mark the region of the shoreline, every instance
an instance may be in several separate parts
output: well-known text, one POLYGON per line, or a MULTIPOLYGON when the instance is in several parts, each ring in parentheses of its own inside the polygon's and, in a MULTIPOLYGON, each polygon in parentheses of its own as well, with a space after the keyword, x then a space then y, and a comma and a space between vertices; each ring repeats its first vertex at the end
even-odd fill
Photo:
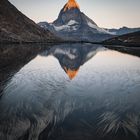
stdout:
POLYGON ((140 44, 132 43, 113 43, 99 42, 84 41, 55 41, 57 42, 53 41, 50 41, 46 42, 0 42, 0 45, 7 45, 14 44, 12 45, 17 44, 21 45, 24 44, 22 45, 27 44, 40 44, 53 45, 62 44, 69 43, 67 44, 77 43, 81 43, 81 44, 85 43, 96 44, 105 45, 114 46, 118 46, 119 44, 119 46, 134 47, 140 47, 140 44))

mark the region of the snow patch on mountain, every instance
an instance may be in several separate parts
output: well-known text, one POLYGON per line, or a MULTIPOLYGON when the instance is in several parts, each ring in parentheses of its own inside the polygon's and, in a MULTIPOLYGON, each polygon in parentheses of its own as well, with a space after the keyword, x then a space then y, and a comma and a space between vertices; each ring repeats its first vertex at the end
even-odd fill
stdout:
POLYGON ((79 24, 79 23, 74 20, 70 20, 68 23, 69 27, 70 25, 79 24))
POLYGON ((111 34, 111 33, 99 27, 92 23, 88 21, 87 22, 88 26, 97 30, 98 32, 107 34, 111 34))
POLYGON ((60 30, 67 31, 72 31, 77 30, 77 26, 79 23, 74 20, 70 20, 66 25, 58 26, 56 26, 52 24, 52 25, 55 29, 57 31, 62 31, 60 30))

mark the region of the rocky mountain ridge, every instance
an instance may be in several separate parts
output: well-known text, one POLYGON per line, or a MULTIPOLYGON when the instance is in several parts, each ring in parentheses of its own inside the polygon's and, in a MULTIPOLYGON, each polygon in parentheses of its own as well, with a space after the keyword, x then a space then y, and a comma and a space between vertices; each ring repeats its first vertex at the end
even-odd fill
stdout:
POLYGON ((45 30, 41 28, 34 22, 24 15, 14 6, 7 0, 0 0, 0 42, 4 43, 13 42, 50 42, 59 41, 59 38, 54 36, 54 34, 47 30, 45 30))

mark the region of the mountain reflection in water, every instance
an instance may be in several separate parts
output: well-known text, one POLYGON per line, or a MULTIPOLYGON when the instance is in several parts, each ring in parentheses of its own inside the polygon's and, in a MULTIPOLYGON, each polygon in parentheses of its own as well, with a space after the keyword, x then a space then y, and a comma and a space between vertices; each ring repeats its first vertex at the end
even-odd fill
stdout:
POLYGON ((94 56, 98 51, 104 50, 106 49, 98 45, 85 44, 79 46, 79 44, 72 44, 67 46, 64 44, 65 45, 55 46, 53 48, 46 52, 44 52, 40 55, 48 57, 47 56, 51 55, 54 56, 59 62, 61 66, 64 70, 71 80, 76 76, 81 66, 94 56))
POLYGON ((114 51, 107 49, 100 45, 82 44, 65 44, 61 45, 57 45, 48 47, 35 46, 37 45, 25 47, 20 45, 21 49, 9 48, 11 47, 0 50, 1 63, 0 64, 0 74, 0 87, 2 95, 0 101, 0 140, 79 140, 125 140, 123 139, 132 140, 140 139, 140 102, 139 104, 140 96, 140 58, 135 56, 114 51), (6 59, 6 52, 10 58, 6 59))

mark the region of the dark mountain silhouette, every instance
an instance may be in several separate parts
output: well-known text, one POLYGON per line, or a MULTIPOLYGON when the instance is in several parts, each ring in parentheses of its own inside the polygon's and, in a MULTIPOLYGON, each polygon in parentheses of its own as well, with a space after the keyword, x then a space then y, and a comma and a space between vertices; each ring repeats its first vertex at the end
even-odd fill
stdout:
POLYGON ((60 12, 58 17, 53 23, 49 24, 46 22, 42 22, 38 23, 42 28, 47 29, 60 36, 66 39, 84 41, 89 41, 98 42, 112 37, 111 33, 110 33, 102 28, 99 27, 93 20, 88 17, 82 12, 81 13, 80 8, 79 6, 75 0, 69 0, 65 5, 60 12))
POLYGON ((105 41, 102 43, 109 44, 124 45, 136 46, 140 46, 140 31, 132 33, 131 33, 119 36, 105 41))
POLYGON ((59 39, 53 35, 50 31, 46 30, 46 31, 38 26, 38 25, 24 15, 19 11, 7 0, 0 0, 0 42, 49 42, 58 41, 59 39))

